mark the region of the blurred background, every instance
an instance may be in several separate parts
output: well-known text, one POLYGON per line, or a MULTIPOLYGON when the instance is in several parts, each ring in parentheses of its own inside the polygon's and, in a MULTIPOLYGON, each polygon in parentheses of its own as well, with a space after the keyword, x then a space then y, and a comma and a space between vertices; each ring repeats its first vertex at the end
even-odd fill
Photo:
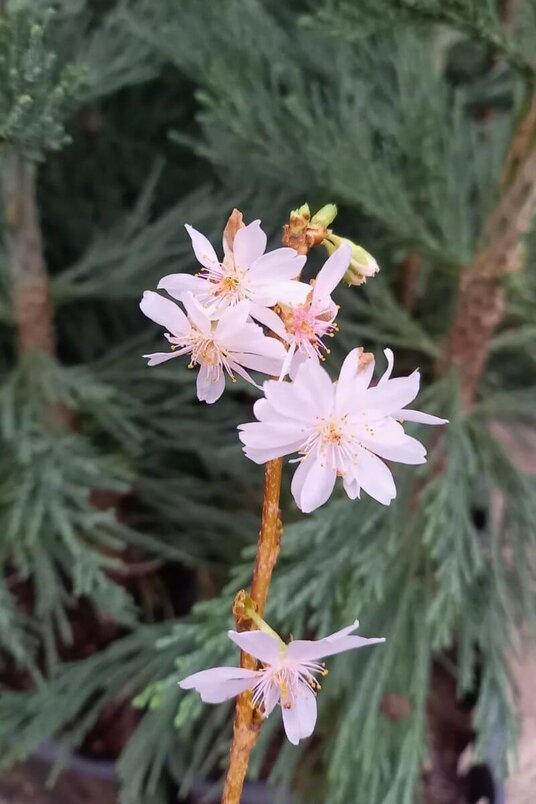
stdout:
POLYGON ((176 687, 179 678, 204 667, 237 662, 236 650, 226 638, 234 593, 248 583, 259 523, 263 473, 242 456, 235 425, 250 419, 254 390, 239 382, 214 407, 197 403, 193 373, 175 362, 148 370, 140 355, 154 350, 160 334, 137 309, 141 293, 166 273, 197 270, 183 223, 191 223, 218 244, 229 212, 239 206, 248 222, 260 216, 275 248, 292 207, 338 204, 337 232, 362 244, 380 262, 381 274, 365 286, 338 289, 340 332, 333 343, 332 370, 347 350, 361 344, 375 353, 381 369, 383 347, 393 347, 400 375, 420 366, 424 380, 418 407, 451 419, 443 433, 417 432, 429 448, 429 463, 397 473, 398 499, 387 509, 367 498, 353 505, 338 496, 312 516, 299 516, 285 484, 283 553, 274 578, 267 618, 285 634, 324 635, 359 616, 363 635, 386 635, 385 648, 335 659, 320 698, 319 729, 297 749, 284 742, 279 717, 269 718, 255 752, 244 802, 300 802, 340 804, 456 804, 533 801, 536 733, 528 654, 536 625, 536 392, 536 308, 534 208, 536 204, 535 0, 252 0, 62 0, 0 0, 0 551, 0 801, 19 804, 157 804, 216 801, 231 734, 232 704, 208 708, 176 687))

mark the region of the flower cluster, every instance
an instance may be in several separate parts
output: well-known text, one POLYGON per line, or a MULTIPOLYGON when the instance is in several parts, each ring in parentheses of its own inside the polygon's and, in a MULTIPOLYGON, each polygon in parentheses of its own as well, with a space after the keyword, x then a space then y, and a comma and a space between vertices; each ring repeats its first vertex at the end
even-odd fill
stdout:
POLYGON ((140 306, 145 315, 165 328, 170 351, 145 355, 152 366, 182 355, 190 355, 190 368, 198 366, 197 389, 199 399, 212 404, 224 393, 226 374, 234 381, 237 375, 259 388, 250 372, 259 372, 273 378, 263 384, 264 397, 255 403, 254 411, 257 421, 239 426, 245 455, 258 464, 296 452, 298 465, 291 488, 297 507, 309 513, 327 501, 339 476, 350 499, 358 498, 363 491, 387 506, 396 495, 394 480, 385 460, 415 465, 426 460, 425 448, 403 430, 402 421, 414 421, 426 424, 443 424, 445 420, 405 408, 419 393, 419 371, 407 377, 391 378, 393 355, 387 348, 388 370, 371 388, 375 359, 361 349, 352 350, 344 362, 337 382, 333 382, 320 363, 329 352, 325 339, 336 334, 338 308, 331 295, 342 280, 359 284, 378 270, 377 262, 361 248, 326 229, 336 211, 331 204, 311 218, 306 204, 291 216, 293 237, 312 236, 325 245, 330 255, 314 280, 308 285, 299 279, 306 259, 293 248, 280 248, 266 252, 267 238, 258 221, 238 226, 231 236, 228 226, 223 236, 223 258, 221 262, 208 239, 190 225, 186 227, 201 269, 197 275, 183 273, 166 275, 157 286, 171 298, 146 290, 140 306))
MULTIPOLYGON (((403 421, 432 425, 444 424, 444 419, 407 408, 419 391, 420 376, 418 370, 406 377, 391 377, 395 357, 386 348, 387 370, 373 386, 374 357, 360 348, 353 349, 344 360, 337 380, 333 382, 321 363, 329 352, 325 339, 336 334, 338 308, 331 296, 340 281, 359 286, 380 270, 374 258, 363 249, 329 230, 337 209, 329 204, 312 217, 306 204, 291 213, 284 240, 294 247, 266 251, 267 239, 258 220, 244 227, 240 212, 234 211, 224 232, 221 262, 208 239, 190 226, 186 227, 201 270, 195 275, 183 273, 167 275, 157 286, 169 296, 146 290, 141 303, 142 312, 164 328, 170 351, 145 355, 152 366, 182 355, 189 355, 191 369, 198 365, 197 390, 199 399, 212 404, 223 394, 227 374, 234 382, 235 374, 261 389, 264 395, 254 404, 255 421, 238 426, 246 457, 260 464, 295 453, 297 466, 291 488, 296 505, 304 512, 312 512, 328 500, 339 476, 349 498, 359 498, 362 491, 386 506, 397 496, 394 480, 386 461, 408 464, 424 463, 427 454, 423 445, 404 431, 403 421), (308 249, 315 245, 324 245, 330 255, 310 285, 300 280, 308 249), (249 372, 259 372, 270 377, 260 388, 249 372)), ((316 693, 320 686, 316 677, 326 672, 320 659, 345 651, 385 641, 355 636, 358 623, 318 641, 298 640, 285 644, 252 608, 247 615, 261 630, 241 632, 229 631, 227 636, 254 659, 257 669, 222 667, 200 671, 180 681, 182 689, 196 689, 206 703, 218 703, 250 690, 252 704, 266 718, 279 704, 288 740, 295 744, 312 733, 316 722, 316 693)))
POLYGON ((152 366, 184 354, 191 355, 190 367, 199 366, 198 399, 210 403, 215 402, 224 391, 226 373, 234 380, 236 374, 256 385, 247 369, 282 378, 294 367, 308 358, 320 358, 327 349, 323 339, 335 331, 335 320, 338 310, 330 296, 346 271, 351 261, 351 249, 346 244, 328 258, 312 286, 298 280, 306 259, 291 248, 280 248, 266 253, 267 238, 257 221, 238 229, 231 243, 224 235, 223 242, 224 257, 221 263, 207 238, 191 226, 186 226, 197 259, 203 269, 196 275, 183 273, 165 276, 158 286, 184 307, 154 292, 146 291, 141 303, 143 313, 165 328, 171 351, 145 355, 152 366))

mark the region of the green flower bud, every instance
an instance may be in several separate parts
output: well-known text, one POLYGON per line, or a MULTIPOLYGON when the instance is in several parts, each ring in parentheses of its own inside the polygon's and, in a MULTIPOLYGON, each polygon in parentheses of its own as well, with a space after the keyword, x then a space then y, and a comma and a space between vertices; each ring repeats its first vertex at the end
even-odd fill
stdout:
POLYGON ((328 228, 334 220, 338 212, 336 204, 325 204, 312 218, 310 223, 314 226, 319 226, 324 228, 328 228))
POLYGON ((343 277, 343 281, 350 285, 358 286, 366 282, 367 278, 375 276, 380 269, 375 259, 365 249, 346 238, 340 237, 331 233, 328 238, 322 242, 330 255, 336 251, 342 244, 347 244, 351 246, 352 255, 350 265, 343 277))

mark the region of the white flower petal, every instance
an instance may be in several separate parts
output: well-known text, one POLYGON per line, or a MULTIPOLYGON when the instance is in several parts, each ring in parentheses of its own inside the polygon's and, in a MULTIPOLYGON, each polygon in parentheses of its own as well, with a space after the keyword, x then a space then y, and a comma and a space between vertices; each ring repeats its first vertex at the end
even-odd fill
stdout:
POLYGON ((207 703, 220 703, 233 697, 248 689, 253 687, 259 675, 257 671, 249 670, 237 667, 219 667, 201 671, 191 675, 179 682, 181 688, 187 690, 194 689, 199 692, 203 701, 207 703))
POLYGON ((351 261, 351 247, 346 244, 336 250, 326 261, 317 276, 314 284, 313 295, 313 300, 323 306, 327 305, 331 300, 331 294, 342 279, 351 261))
POLYGON ((362 441, 362 444, 381 458, 388 460, 411 465, 421 464, 426 462, 426 449, 418 440, 404 434, 404 439, 395 443, 383 443, 373 438, 362 441))
POLYGON ((260 225, 260 221, 256 220, 246 226, 239 229, 235 235, 233 247, 234 260, 236 265, 242 269, 251 267, 252 263, 263 255, 266 248, 267 238, 260 225))
POLYGON ((244 632, 239 632, 232 630, 227 632, 230 639, 244 651, 260 661, 272 664, 279 657, 282 645, 273 637, 266 633, 259 630, 255 630, 244 632))
POLYGON ((364 423, 359 412, 350 415, 350 420, 355 423, 356 429, 359 434, 359 440, 363 443, 371 444, 371 448, 374 452, 374 444, 380 444, 394 445, 403 442, 406 437, 403 426, 391 416, 383 417, 372 423, 368 422, 364 423))
POLYGON ((415 410, 408 409, 404 409, 391 414, 396 419, 405 421, 414 422, 430 425, 440 425, 448 423, 449 419, 445 419, 429 414, 415 410))
POLYGON ((302 512, 309 513, 324 504, 329 498, 333 490, 336 479, 336 470, 327 465, 322 463, 320 459, 312 453, 301 461, 293 477, 291 489, 296 504, 302 512))
POLYGON ((374 371, 374 360, 369 358, 363 368, 363 348, 356 348, 349 353, 343 363, 336 386, 336 409, 339 415, 344 415, 360 407, 360 401, 363 393, 368 387, 374 371))
POLYGON ((298 351, 293 354, 288 372, 288 377, 294 380, 300 367, 305 362, 310 359, 318 361, 316 354, 313 358, 306 356, 303 351, 298 351))
POLYGON ((227 308, 222 314, 216 325, 216 333, 218 340, 222 343, 232 343, 234 338, 239 344, 244 335, 243 331, 249 316, 250 310, 250 301, 244 300, 233 306, 227 308))
POLYGON ((311 286, 305 283, 297 281, 282 282, 274 283, 273 287, 272 296, 274 300, 271 306, 278 302, 286 304, 296 305, 303 304, 306 300, 311 290, 311 286))
POLYGON ((280 699, 280 691, 279 687, 275 684, 270 684, 267 688, 264 695, 263 700, 263 708, 265 717, 269 716, 280 699))
POLYGON ((301 423, 295 420, 286 420, 288 421, 255 422, 239 425, 239 438, 247 449, 263 449, 271 447, 279 447, 284 448, 289 447, 288 451, 284 451, 280 455, 289 454, 295 451, 294 445, 296 442, 300 446, 305 441, 304 429, 301 423))
POLYGON ((347 472, 343 477, 343 483, 344 489, 348 497, 353 500, 360 498, 360 486, 357 478, 352 476, 347 472))
POLYGON ((185 227, 191 239, 194 252, 199 263, 212 271, 221 272, 220 264, 216 254, 210 242, 205 236, 187 223, 185 227))
POLYGON ((181 355, 181 352, 177 351, 170 351, 172 352, 160 353, 144 354, 143 357, 148 359, 148 366, 155 366, 181 355))
POLYGON ((248 354, 235 352, 233 355, 233 360, 245 367, 252 370, 261 372, 270 376, 277 376, 281 370, 284 354, 277 358, 259 354, 248 354))
POLYGON ((365 449, 358 449, 358 464, 357 476, 362 489, 368 494, 379 502, 385 505, 389 505, 396 496, 396 489, 391 471, 376 455, 365 449))
POLYGON ((172 334, 178 337, 182 337, 189 334, 191 330, 191 326, 184 314, 177 304, 155 292, 151 291, 145 291, 140 304, 140 308, 145 315, 156 323, 162 325, 172 334))
POLYGON ((376 411, 380 414, 387 415, 392 415, 392 411, 398 411, 403 408, 416 397, 419 389, 420 379, 420 372, 417 370, 407 377, 400 377, 385 381, 382 385, 367 389, 362 398, 362 407, 368 409, 376 411))
POLYGON ((306 387, 302 388, 297 386, 295 383, 272 381, 266 381, 263 387, 266 398, 273 408, 284 418, 295 419, 301 422, 310 424, 315 420, 319 413, 315 398, 306 387))
POLYGON ((394 355, 391 349, 387 348, 384 351, 387 361, 388 365, 386 370, 378 382, 378 386, 383 385, 386 381, 390 379, 394 364, 394 355))
POLYGON ((335 391, 334 386, 327 372, 323 369, 318 361, 314 360, 307 360, 298 370, 294 382, 294 386, 301 396, 308 397, 315 406, 316 414, 320 416, 325 415, 331 412, 333 408, 335 391))
POLYGON ((225 377, 224 373, 221 369, 215 378, 213 367, 206 364, 201 364, 197 379, 197 392, 199 400, 212 404, 220 398, 225 388, 225 377))
POLYGON ((273 337, 266 336, 260 326, 250 321, 246 322, 240 330, 229 334, 225 339, 225 347, 230 351, 242 352, 256 354, 261 354, 283 360, 286 352, 284 345, 277 339, 273 337))
MULTIPOLYGON (((282 457, 291 452, 287 452, 287 448, 279 446, 280 447, 254 448, 243 448, 244 453, 248 459, 257 464, 262 465, 271 460, 282 457)), ((297 447, 291 451, 297 451, 298 447, 297 447)))
POLYGON ((250 310, 250 316, 264 326, 270 331, 276 334, 284 340, 288 340, 288 334, 280 317, 271 309, 267 307, 263 307, 258 304, 251 303, 250 310))
POLYGON ((253 407, 253 411, 255 416, 259 422, 272 422, 281 423, 281 417, 264 397, 255 401, 253 407))
POLYGON ((251 278, 256 284, 260 283, 265 285, 269 283, 296 279, 300 274, 306 261, 306 257, 298 254, 293 248, 279 248, 260 256, 251 267, 251 278))
POLYGON ((306 662, 326 657, 365 646, 384 642, 385 638, 365 638, 352 634, 359 626, 357 619, 353 624, 319 640, 296 640, 291 642, 287 649, 289 658, 297 662, 306 662))
POLYGON ((288 707, 282 704, 283 723, 287 737, 292 744, 296 745, 304 738, 309 737, 312 733, 316 724, 317 714, 316 696, 305 682, 300 682, 297 689, 292 697, 292 705, 288 707))
POLYGON ((280 370, 279 377, 279 381, 283 380, 289 372, 293 359, 295 355, 297 346, 295 340, 290 345, 286 354, 280 370))
POLYGON ((235 361, 230 359, 229 364, 230 371, 237 374, 244 379, 250 384, 256 388, 262 390, 260 385, 256 383, 254 379, 250 375, 239 363, 235 361))
POLYGON ((164 289, 169 295, 178 300, 182 300, 182 297, 185 292, 191 292, 195 295, 209 293, 211 292, 210 283, 200 277, 185 273, 168 274, 160 280, 158 284, 158 289, 164 289))
POLYGON ((305 640, 296 642, 290 644, 296 646, 292 656, 299 661, 308 661, 323 658, 363 647, 385 642, 385 638, 366 638, 355 635, 350 635, 331 640, 328 638, 310 642, 305 640))
POLYGON ((210 334, 212 328, 210 319, 206 311, 192 293, 188 292, 183 295, 182 302, 186 310, 189 319, 194 326, 203 334, 210 334))

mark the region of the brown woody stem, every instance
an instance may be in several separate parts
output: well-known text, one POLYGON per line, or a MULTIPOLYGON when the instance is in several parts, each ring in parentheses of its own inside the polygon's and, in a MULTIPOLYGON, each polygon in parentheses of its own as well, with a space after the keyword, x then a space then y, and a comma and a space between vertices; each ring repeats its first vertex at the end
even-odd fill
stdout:
MULTIPOLYGON (((250 597, 258 614, 263 616, 274 567, 279 556, 282 530, 279 508, 282 470, 282 459, 276 459, 266 463, 264 497, 260 532, 250 597)), ((251 752, 257 741, 263 717, 253 708, 251 692, 247 691, 239 696, 236 704, 232 743, 230 752, 228 769, 223 792, 222 804, 239 804, 251 752)), ((235 606, 235 616, 239 627, 248 629, 249 622, 241 617, 243 592, 238 594, 235 606)), ((241 652, 240 663, 241 668, 255 669, 257 664, 255 659, 245 652, 241 652)))
MULTIPOLYGON (((263 616, 274 568, 279 556, 282 531, 282 525, 280 515, 280 497, 282 470, 282 459, 276 459, 266 463, 264 495, 261 524, 251 589, 248 604, 253 605, 258 615, 263 616)), ((250 754, 258 739, 263 718, 261 713, 252 706, 252 693, 248 691, 239 696, 236 705, 232 741, 227 772, 224 785, 222 804, 239 804, 248 767, 250 754)), ((299 254, 307 254, 309 248, 316 244, 314 237, 307 237, 306 231, 301 238, 291 238, 288 224, 283 231, 283 245, 294 248, 299 254)), ((246 596, 245 592, 239 592, 235 599, 234 612, 238 630, 250 630, 254 624, 247 615, 244 603, 246 596)), ((241 651, 240 666, 247 669, 255 669, 257 665, 256 659, 241 651)))
POLYGON ((13 312, 20 354, 26 354, 34 350, 40 350, 52 355, 55 353, 55 335, 52 308, 50 300, 50 287, 44 259, 42 239, 36 200, 36 176, 34 166, 27 163, 15 152, 9 151, 4 155, 2 177, 6 234, 6 246, 11 278, 13 312))
POLYGON ((505 304, 504 277, 521 268, 523 241, 529 230, 536 205, 536 92, 527 104, 527 110, 514 134, 506 159, 498 200, 488 219, 485 229, 482 248, 461 276, 456 310, 439 367, 442 371, 454 364, 459 368, 462 388, 462 403, 467 410, 471 407, 486 363, 491 340, 504 314, 505 304))

